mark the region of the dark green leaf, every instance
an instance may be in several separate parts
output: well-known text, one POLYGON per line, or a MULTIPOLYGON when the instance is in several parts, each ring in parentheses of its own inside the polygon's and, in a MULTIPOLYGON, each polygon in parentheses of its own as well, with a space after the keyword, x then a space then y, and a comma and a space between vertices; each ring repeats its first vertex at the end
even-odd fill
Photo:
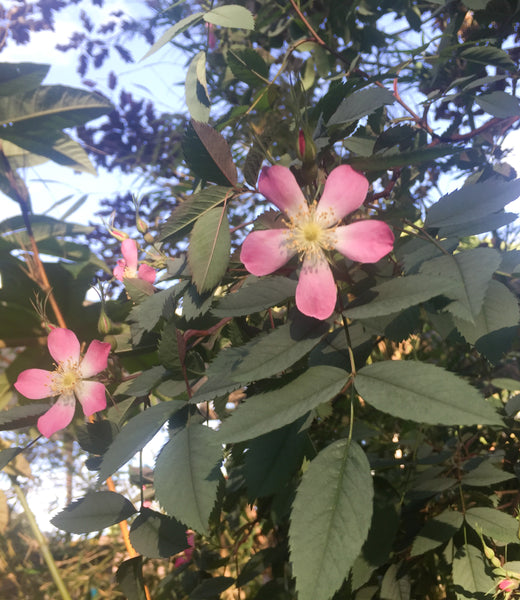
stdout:
POLYGON ((45 78, 50 68, 50 65, 30 63, 4 63, 0 63, 0 96, 8 96, 25 93, 35 89, 40 85, 45 78))
POLYGON ((327 124, 329 126, 352 122, 357 120, 371 113, 385 105, 395 103, 394 94, 385 88, 375 87, 360 90, 344 98, 336 111, 329 120, 327 124))
POLYGON ((101 421, 96 421, 77 428, 77 441, 83 451, 92 454, 100 455, 104 454, 116 436, 119 429, 117 425, 111 421, 105 419, 101 421))
POLYGON ((488 94, 483 94, 476 97, 475 102, 486 112, 498 118, 506 118, 520 115, 520 101, 514 96, 502 91, 495 91, 488 94))
POLYGON ((453 145, 442 145, 441 144, 428 148, 423 148, 415 150, 403 152, 399 152, 394 148, 379 154, 375 154, 368 157, 350 157, 347 162, 357 170, 369 172, 392 169, 398 167, 414 165, 418 165, 427 162, 433 161, 444 156, 460 153, 460 149, 453 145))
POLYGON ((496 179, 490 179, 483 182, 465 185, 461 189, 444 196, 427 210, 427 214, 424 227, 433 228, 441 228, 454 225, 462 225, 470 219, 474 220, 487 217, 502 210, 508 204, 516 199, 520 194, 520 180, 508 182, 496 179))
POLYGON ((243 286, 235 292, 229 293, 223 298, 218 303, 212 310, 213 314, 220 317, 233 316, 242 316, 251 314, 284 303, 287 298, 294 296, 297 282, 286 277, 276 276, 258 278, 250 275, 246 280, 243 286))
POLYGON ((39 417, 50 408, 48 403, 37 403, 28 405, 16 406, 8 410, 0 411, 0 431, 8 430, 12 430, 24 427, 35 425, 39 417))
POLYGON ((498 251, 487 247, 480 247, 461 252, 454 255, 445 255, 427 262, 421 266, 420 272, 428 276, 449 278, 453 280, 453 286, 445 295, 453 300, 446 308, 455 317, 474 323, 481 311, 487 289, 494 273, 499 266, 501 259, 498 251))
POLYGON ((218 132, 207 124, 193 120, 192 125, 197 135, 204 146, 206 151, 215 165, 228 181, 231 186, 237 185, 237 170, 233 160, 230 147, 224 137, 218 132))
POLYGON ((248 497, 250 501, 273 494, 287 484, 291 477, 301 464, 308 442, 307 434, 300 431, 304 421, 300 419, 292 424, 252 440, 248 445, 248 449, 245 455, 245 463, 244 474, 248 491, 248 497))
MULTIPOLYGON (((461 57, 471 62, 488 66, 491 65, 498 66, 508 70, 516 70, 516 65, 507 52, 497 47, 489 45, 490 46, 477 46, 464 49, 460 54, 461 57)), ((482 3, 486 4, 486 0, 478 0, 478 3, 482 4, 482 3)), ((467 3, 468 8, 473 8, 467 3)))
POLYGON ((476 389, 452 373, 434 365, 410 361, 385 361, 363 367, 358 373, 355 379, 355 387, 364 400, 379 410, 400 418, 422 423, 449 425, 502 424, 502 420, 493 408, 480 395, 476 389))
POLYGON ((116 573, 116 579, 119 588, 125 595, 128 600, 147 600, 144 587, 144 582, 142 568, 143 556, 137 556, 122 562, 116 573))
POLYGON ((328 600, 341 585, 367 537, 371 521, 373 490, 372 478, 368 461, 362 449, 354 442, 344 439, 334 442, 319 453, 304 474, 294 501, 289 532, 291 555, 299 600, 328 600))
POLYGON ((130 531, 130 540, 135 550, 141 554, 149 558, 167 558, 184 550, 189 547, 186 535, 186 527, 175 519, 144 507, 133 522, 130 531))
POLYGON ((0 451, 0 470, 5 468, 13 459, 23 451, 23 448, 17 447, 11 447, 0 451))
POLYGON ((259 53, 251 48, 243 48, 239 49, 229 49, 227 56, 227 63, 236 78, 252 86, 257 86, 265 84, 269 76, 269 67, 259 53))
MULTIPOLYGON (((472 597, 470 594, 480 593, 486 595, 495 589, 495 581, 486 571, 487 562, 481 552, 474 546, 467 544, 464 547, 459 549, 453 561, 453 582, 460 593, 459 598, 472 597)), ((472 598, 478 598, 477 595, 472 598)))
POLYGON ((217 576, 203 581, 190 593, 189 600, 213 600, 216 596, 220 597, 220 594, 234 584, 235 580, 233 577, 217 576))
POLYGON ((104 529, 127 519, 137 511, 131 502, 122 495, 109 491, 91 492, 84 497, 72 503, 55 516, 51 521, 54 526, 67 532, 79 534, 104 529))
POLYGON ((344 309, 346 316, 351 319, 363 319, 392 314, 445 293, 454 286, 452 279, 440 275, 436 277, 418 274, 389 280, 370 289, 367 296, 376 296, 364 305, 344 309))
POLYGON ((391 564, 386 571, 381 584, 381 589, 380 596, 381 600, 410 600, 411 583, 409 575, 398 576, 399 564, 391 564))
POLYGON ((462 476, 461 483, 463 485, 479 487, 486 487, 495 485, 502 482, 516 477, 514 473, 510 473, 496 467, 488 460, 484 461, 477 467, 465 475, 462 476))
POLYGON ((146 410, 129 420, 127 424, 119 433, 104 455, 97 481, 101 482, 105 480, 127 462, 151 440, 170 416, 182 407, 184 403, 171 401, 158 404, 146 410))
POLYGON ((520 543, 518 535, 519 531, 519 525, 517 520, 512 516, 497 509, 483 506, 476 506, 468 509, 465 514, 465 518, 468 524, 474 529, 493 539, 497 544, 502 545, 510 543, 520 543))
POLYGON ((411 552, 411 556, 417 556, 425 553, 443 544, 453 537, 462 526, 464 519, 462 513, 450 510, 446 510, 434 518, 429 520, 421 530, 414 541, 411 552))
POLYGON ((196 285, 199 294, 213 289, 219 282, 224 275, 228 266, 231 246, 231 240, 226 207, 212 209, 200 217, 196 222, 190 236, 190 243, 188 249, 188 260, 193 280, 196 285))
POLYGON ((194 530, 201 532, 207 532, 209 518, 215 503, 220 474, 219 468, 222 454, 220 442, 215 432, 206 426, 196 424, 192 424, 178 432, 164 445, 157 459, 155 471, 155 485, 157 498, 161 505, 168 513, 194 530))
POLYGON ((204 20, 209 23, 219 26, 231 28, 237 28, 249 30, 253 30, 255 26, 253 15, 247 8, 236 4, 229 4, 227 5, 219 6, 204 14, 204 20))
POLYGON ((317 406, 334 398, 340 392, 347 382, 348 374, 344 370, 328 366, 319 366, 310 368, 290 383, 277 390, 253 396, 235 410, 232 416, 224 422, 219 432, 219 438, 224 442, 237 442, 254 438, 280 428, 291 423, 317 406))

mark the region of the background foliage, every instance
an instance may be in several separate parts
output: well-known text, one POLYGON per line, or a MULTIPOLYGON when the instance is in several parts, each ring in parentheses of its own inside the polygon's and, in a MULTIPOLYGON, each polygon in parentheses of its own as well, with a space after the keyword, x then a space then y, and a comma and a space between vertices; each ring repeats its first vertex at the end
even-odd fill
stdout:
MULTIPOLYGON (((75 447, 91 472, 52 521, 58 529, 73 534, 98 531, 127 519, 136 556, 115 556, 91 537, 76 543, 58 537, 50 544, 67 581, 75 581, 74 556, 94 556, 97 566, 82 574, 101 597, 114 597, 114 585, 128 598, 261 598, 302 600, 509 597, 496 586, 506 578, 520 583, 518 521, 518 288, 520 257, 514 230, 515 215, 504 210, 520 194, 520 186, 500 144, 518 124, 520 109, 517 97, 519 7, 516 0, 312 2, 261 2, 152 4, 155 14, 148 22, 91 23, 86 5, 81 28, 62 51, 78 51, 78 70, 84 78, 115 54, 131 63, 128 39, 142 35, 150 45, 144 61, 168 44, 181 48, 186 59, 185 113, 163 114, 119 88, 117 73, 109 73, 110 100, 96 92, 44 84, 46 65, 0 63, 0 190, 20 207, 21 216, 0 222, 0 329, 7 365, 0 379, 0 424, 20 449, 37 437, 36 419, 49 404, 14 396, 11 386, 24 368, 50 365, 45 343, 49 325, 68 326, 86 343, 94 337, 112 343, 113 353, 103 380, 110 392, 109 410, 87 425, 79 414, 57 447, 41 439, 24 454, 30 462, 55 461, 75 473, 75 447), (247 274, 237 252, 254 219, 268 207, 255 188, 262 164, 288 165, 312 200, 329 172, 343 162, 366 174, 372 186, 359 214, 385 220, 397 235, 393 254, 374 265, 360 265, 338 256, 332 257, 339 291, 337 310, 326 322, 303 316, 293 303, 297 262, 266 278, 247 274), (141 174, 150 191, 135 203, 129 192, 105 201, 105 216, 116 210, 113 233, 33 214, 22 168, 47 160, 87 172, 97 167, 141 174), (138 279, 124 279, 124 291, 111 277, 121 237, 120 229, 138 241, 142 257, 161 275, 154 288, 138 279), (124 493, 102 487, 166 424, 168 437, 152 470, 132 473, 132 488, 124 493), (107 281, 102 302, 84 301, 95 280, 107 281), (115 583, 107 565, 118 564, 115 583), (185 530, 195 531, 191 546, 185 530)), ((50 27, 64 3, 20 2, 3 9, 0 44, 29 43, 32 32, 50 27)), ((50 584, 23 583, 13 559, 24 525, 20 515, 4 525, 1 576, 19 596, 42 593, 57 597, 50 584)), ((26 483, 28 473, 13 465, 13 448, 0 454, 12 481, 26 483)), ((76 599, 92 592, 86 585, 68 592, 76 599)), ((269 211, 254 226, 270 226, 269 211)), ((35 564, 28 553, 23 566, 35 564)))

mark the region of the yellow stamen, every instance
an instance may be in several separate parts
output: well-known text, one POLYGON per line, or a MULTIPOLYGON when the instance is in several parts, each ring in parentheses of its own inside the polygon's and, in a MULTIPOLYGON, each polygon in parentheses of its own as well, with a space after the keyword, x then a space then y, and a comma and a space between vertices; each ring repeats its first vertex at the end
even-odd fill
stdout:
POLYGON ((289 246, 297 252, 301 258, 310 258, 314 261, 323 257, 325 251, 333 249, 335 240, 335 231, 337 224, 327 228, 326 222, 330 222, 330 215, 324 214, 316 215, 316 204, 312 204, 309 208, 305 207, 287 221, 286 225, 290 233, 288 241, 289 246))

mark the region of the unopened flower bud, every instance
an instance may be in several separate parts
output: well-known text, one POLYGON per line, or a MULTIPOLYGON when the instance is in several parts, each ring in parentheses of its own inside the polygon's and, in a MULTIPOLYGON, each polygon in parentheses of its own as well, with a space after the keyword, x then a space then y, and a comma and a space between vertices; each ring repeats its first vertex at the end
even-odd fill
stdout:
POLYGON ((144 220, 140 218, 138 214, 136 214, 136 226, 138 231, 142 234, 146 234, 148 230, 148 225, 144 220))
POLYGON ((116 229, 112 227, 109 227, 108 231, 114 238, 121 242, 129 238, 129 235, 122 231, 116 229))
POLYGON ((144 241, 148 244, 153 244, 155 241, 153 235, 148 232, 146 233, 145 233, 143 237, 144 241))
POLYGON ((97 327, 100 334, 105 336, 113 330, 113 324, 106 313, 102 305, 101 309, 100 314, 98 321, 97 327))

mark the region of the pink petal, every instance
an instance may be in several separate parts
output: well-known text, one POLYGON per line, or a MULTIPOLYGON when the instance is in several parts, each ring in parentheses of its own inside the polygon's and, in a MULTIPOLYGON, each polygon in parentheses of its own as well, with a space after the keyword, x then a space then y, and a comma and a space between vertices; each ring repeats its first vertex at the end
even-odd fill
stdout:
POLYGON ((123 279, 125 275, 126 261, 123 259, 118 259, 117 264, 117 266, 113 269, 113 273, 114 277, 120 281, 123 281, 123 279))
POLYGON ((126 266, 133 271, 137 270, 138 259, 137 244, 133 239, 128 238, 122 241, 121 248, 122 254, 126 262, 126 266))
POLYGON ((321 217, 321 221, 327 228, 340 221, 347 215, 358 209, 362 205, 367 193, 369 186, 369 182, 364 176, 353 169, 348 165, 340 165, 331 172, 326 180, 325 187, 318 205, 316 214, 321 217))
POLYGON ((62 394, 52 407, 38 419, 37 427, 42 434, 48 438, 53 435, 56 431, 63 429, 69 425, 74 415, 75 409, 75 400, 72 394, 62 394))
POLYGON ((15 389, 24 396, 31 399, 41 399, 54 395, 51 384, 52 382, 53 373, 52 372, 40 369, 28 369, 20 373, 14 385, 15 389))
POLYGON ((101 382, 86 381, 82 381, 75 387, 75 394, 82 406, 85 416, 90 416, 96 412, 100 411, 106 408, 106 402, 105 387, 101 382))
POLYGON ((308 212, 308 205, 302 192, 293 174, 289 168, 278 165, 268 167, 264 167, 259 177, 258 186, 259 192, 288 216, 294 216, 300 211, 308 212))
POLYGON ((107 360, 111 347, 112 346, 108 343, 101 342, 97 340, 93 340, 90 344, 84 357, 81 362, 80 368, 81 378, 88 378, 99 373, 107 368, 107 360))
POLYGON ((304 314, 322 320, 326 319, 331 315, 334 310, 337 298, 337 291, 333 276, 329 265, 324 257, 317 259, 310 259, 306 257, 303 262, 298 284, 296 290, 296 304, 299 310, 304 314))
POLYGON ((394 236, 390 227, 385 222, 374 220, 365 220, 355 222, 346 226, 339 227, 335 230, 336 240, 334 247, 345 256, 351 260, 366 263, 374 263, 378 261, 393 249, 394 236))
POLYGON ((140 264, 138 271, 138 278, 152 284, 155 282, 156 276, 156 271, 151 266, 144 264, 140 264))
POLYGON ((296 254, 296 250, 288 247, 287 241, 289 233, 287 229, 272 229, 268 230, 253 231, 249 234, 242 245, 240 259, 248 271, 257 276, 267 275, 274 272, 286 263, 290 258, 296 254))
POLYGON ((49 351, 54 360, 60 363, 69 361, 75 363, 79 362, 80 354, 80 344, 76 335, 71 330, 63 328, 55 328, 49 333, 47 341, 49 351))

